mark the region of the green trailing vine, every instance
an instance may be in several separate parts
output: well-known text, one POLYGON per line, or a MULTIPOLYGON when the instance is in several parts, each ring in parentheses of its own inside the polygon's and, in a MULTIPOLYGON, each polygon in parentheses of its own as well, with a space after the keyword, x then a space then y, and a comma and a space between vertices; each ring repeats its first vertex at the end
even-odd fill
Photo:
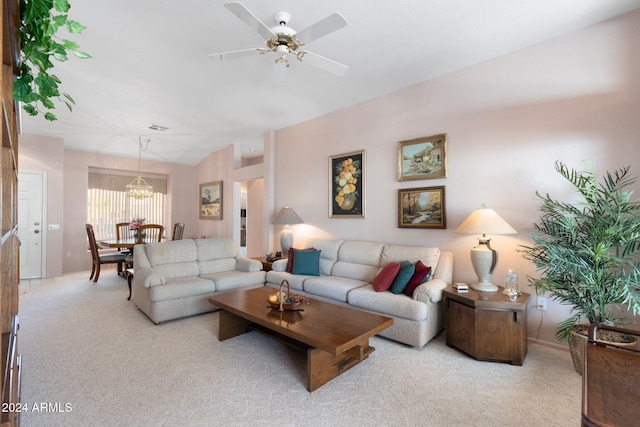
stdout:
POLYGON ((20 37, 22 60, 20 66, 19 75, 13 86, 13 93, 14 99, 23 103, 23 108, 29 115, 35 116, 42 112, 46 120, 54 121, 58 118, 50 111, 42 111, 42 108, 49 110, 55 109, 55 100, 63 102, 71 112, 75 102, 70 95, 59 90, 60 79, 49 71, 54 67, 52 59, 59 61, 67 61, 69 52, 84 60, 92 56, 79 50, 79 46, 73 41, 55 36, 59 29, 64 28, 71 34, 81 34, 86 27, 75 21, 68 18, 68 12, 71 6, 67 0, 20 0, 21 21, 20 26, 20 37))

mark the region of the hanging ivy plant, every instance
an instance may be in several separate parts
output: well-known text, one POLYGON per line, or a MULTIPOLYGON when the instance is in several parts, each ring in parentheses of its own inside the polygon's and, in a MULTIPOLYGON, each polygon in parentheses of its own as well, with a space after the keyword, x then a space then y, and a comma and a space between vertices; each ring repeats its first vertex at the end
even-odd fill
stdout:
POLYGON ((20 0, 21 23, 20 28, 20 38, 22 59, 19 75, 13 86, 14 99, 23 103, 23 108, 29 115, 35 116, 42 112, 47 120, 54 121, 58 118, 50 111, 43 112, 41 108, 48 110, 55 109, 54 100, 62 101, 72 112, 72 106, 75 102, 71 96, 59 90, 60 79, 49 71, 54 67, 52 60, 67 61, 69 52, 82 59, 91 58, 89 54, 79 50, 79 46, 71 40, 58 38, 56 34, 60 28, 66 28, 70 34, 81 34, 86 27, 75 21, 67 18, 70 7, 68 0, 20 0))

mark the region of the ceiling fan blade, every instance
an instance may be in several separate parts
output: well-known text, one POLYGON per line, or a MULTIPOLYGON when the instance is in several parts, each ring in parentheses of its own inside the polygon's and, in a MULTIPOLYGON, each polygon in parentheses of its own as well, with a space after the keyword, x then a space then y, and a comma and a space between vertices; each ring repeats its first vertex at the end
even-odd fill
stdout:
POLYGON ((257 54, 262 54, 267 49, 261 48, 253 48, 251 49, 246 49, 234 51, 213 54, 209 54, 208 57, 212 60, 216 60, 223 61, 238 58, 250 56, 257 54))
POLYGON ((316 67, 323 70, 336 75, 344 75, 349 69, 349 67, 345 65, 322 56, 308 51, 302 51, 298 56, 299 60, 308 64, 316 67))
POLYGON ((224 6, 246 24, 251 28, 257 32, 265 39, 269 39, 276 36, 271 30, 240 2, 231 2, 224 5, 224 6))
POLYGON ((305 44, 345 27, 347 24, 346 20, 340 13, 336 12, 327 17, 296 33, 296 39, 301 43, 305 44))

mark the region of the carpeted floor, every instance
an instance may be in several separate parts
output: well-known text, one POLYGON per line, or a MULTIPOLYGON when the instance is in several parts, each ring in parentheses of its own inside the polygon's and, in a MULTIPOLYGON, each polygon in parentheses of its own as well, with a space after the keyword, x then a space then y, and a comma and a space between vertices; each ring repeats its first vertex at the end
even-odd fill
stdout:
POLYGON ((22 388, 22 426, 300 426, 580 426, 581 378, 573 369, 569 353, 531 343, 523 367, 477 361, 445 345, 443 333, 420 350, 378 337, 371 339, 376 350, 368 359, 312 393, 306 392, 306 368, 303 356, 269 338, 254 332, 222 342, 217 341, 217 312, 155 325, 127 299, 126 281, 115 274, 115 270, 104 269, 97 285, 88 280, 88 271, 51 279, 26 281, 21 284, 19 350, 23 357, 22 388))

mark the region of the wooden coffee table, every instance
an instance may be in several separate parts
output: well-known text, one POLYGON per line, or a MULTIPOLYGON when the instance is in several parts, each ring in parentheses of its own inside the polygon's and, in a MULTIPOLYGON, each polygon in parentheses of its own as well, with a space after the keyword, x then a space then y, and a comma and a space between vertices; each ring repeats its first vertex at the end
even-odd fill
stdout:
POLYGON ((306 352, 308 376, 307 389, 310 392, 318 388, 365 359, 376 349, 368 344, 370 338, 393 324, 393 319, 354 309, 312 299, 309 304, 301 304, 302 311, 280 311, 269 306, 267 302, 268 295, 277 291, 269 286, 255 289, 222 293, 209 298, 209 302, 223 309, 219 314, 219 340, 222 341, 253 330, 261 332, 306 352))

